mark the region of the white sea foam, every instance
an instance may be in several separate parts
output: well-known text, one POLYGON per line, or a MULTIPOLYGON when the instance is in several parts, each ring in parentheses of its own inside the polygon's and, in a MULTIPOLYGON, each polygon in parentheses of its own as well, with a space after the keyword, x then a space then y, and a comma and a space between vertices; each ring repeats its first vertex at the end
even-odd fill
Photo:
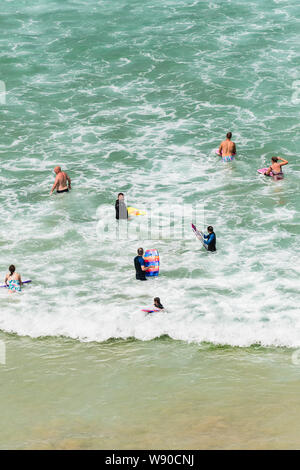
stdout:
MULTIPOLYGON (((3 278, 9 264, 15 263, 22 276, 34 280, 20 295, 9 295, 5 288, 0 290, 0 329, 34 337, 59 335, 91 341, 133 337, 147 341, 165 334, 178 340, 247 346, 253 344, 300 347, 298 278, 299 186, 295 136, 298 130, 297 67, 298 52, 295 30, 297 23, 294 4, 281 4, 273 11, 265 11, 262 2, 248 2, 246 26, 243 2, 230 2, 225 13, 220 2, 168 1, 163 3, 139 4, 127 10, 118 2, 95 2, 71 2, 69 6, 76 18, 74 27, 63 19, 50 23, 58 5, 45 2, 24 9, 25 18, 11 26, 14 47, 1 52, 0 58, 16 63, 8 69, 6 106, 1 109, 1 194, 0 217, 1 267, 3 278), (132 239, 137 228, 159 220, 159 215, 150 211, 151 207, 165 205, 165 211, 160 218, 162 229, 167 231, 170 209, 179 204, 204 206, 199 228, 212 224, 217 232, 217 254, 207 254, 190 229, 190 221, 185 221, 184 237, 157 239, 159 229, 144 233, 144 239, 132 239), (159 249, 161 259, 160 278, 141 283, 135 280, 133 258, 140 245, 159 249), (114 201, 119 190, 125 192, 128 204, 147 211, 147 216, 130 220, 130 240, 116 239, 117 230, 114 215, 114 201), (286 155, 291 164, 285 168, 286 178, 279 183, 256 173, 257 168, 267 166, 273 154, 286 155), (53 169, 58 163, 70 173, 74 186, 70 194, 48 196, 54 178, 53 169), (232 130, 238 147, 236 162, 225 164, 213 152, 228 130, 232 130), (165 313, 145 316, 140 309, 150 307, 156 295, 168 309, 165 313), (101 231, 107 225, 113 229, 111 241, 101 238, 101 231), (80 20, 88 14, 87 23, 80 20)), ((13 5, 6 2, 5 21, 14 13, 13 5)), ((182 223, 176 211, 175 224, 182 223)))

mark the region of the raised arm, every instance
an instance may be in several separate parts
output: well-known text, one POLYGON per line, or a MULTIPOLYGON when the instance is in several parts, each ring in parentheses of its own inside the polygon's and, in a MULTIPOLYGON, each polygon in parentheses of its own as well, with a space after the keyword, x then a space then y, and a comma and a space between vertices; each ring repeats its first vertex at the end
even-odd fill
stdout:
POLYGON ((280 157, 277 158, 283 162, 279 163, 280 166, 284 166, 284 165, 288 164, 288 161, 280 157))

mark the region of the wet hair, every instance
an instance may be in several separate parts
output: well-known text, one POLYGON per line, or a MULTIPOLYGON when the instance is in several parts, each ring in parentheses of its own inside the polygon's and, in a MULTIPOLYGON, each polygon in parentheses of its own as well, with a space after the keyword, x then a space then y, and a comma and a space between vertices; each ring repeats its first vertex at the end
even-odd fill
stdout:
POLYGON ((271 159, 275 164, 278 160, 278 158, 276 157, 272 157, 271 159))
POLYGON ((230 139, 231 139, 232 135, 231 131, 230 133, 229 131, 226 135, 227 138, 230 139))
POLYGON ((213 227, 212 226, 208 226, 207 229, 209 232, 213 232, 213 227))
POLYGON ((154 299, 154 303, 158 308, 162 309, 164 308, 161 303, 160 300, 160 298, 159 297, 155 297, 154 299))
POLYGON ((14 265, 10 265, 9 267, 10 275, 11 276, 14 274, 15 270, 15 266, 14 265))
POLYGON ((119 194, 118 192, 118 199, 119 197, 120 196, 124 196, 124 195, 121 191, 119 194))
POLYGON ((143 248, 138 248, 137 252, 138 254, 138 255, 142 256, 144 252, 143 248))

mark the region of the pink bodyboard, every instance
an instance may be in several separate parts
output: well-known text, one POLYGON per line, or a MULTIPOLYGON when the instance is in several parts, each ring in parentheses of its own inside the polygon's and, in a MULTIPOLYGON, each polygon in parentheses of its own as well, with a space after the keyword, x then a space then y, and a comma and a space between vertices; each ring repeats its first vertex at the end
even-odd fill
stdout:
MULTIPOLYGON (((261 174, 265 174, 265 172, 269 169, 267 168, 260 168, 262 169, 258 169, 257 172, 261 174)), ((273 174, 271 171, 270 174, 267 176, 273 176, 273 174)))
POLYGON ((158 312, 161 310, 154 310, 146 309, 142 309, 142 311, 148 313, 158 312))

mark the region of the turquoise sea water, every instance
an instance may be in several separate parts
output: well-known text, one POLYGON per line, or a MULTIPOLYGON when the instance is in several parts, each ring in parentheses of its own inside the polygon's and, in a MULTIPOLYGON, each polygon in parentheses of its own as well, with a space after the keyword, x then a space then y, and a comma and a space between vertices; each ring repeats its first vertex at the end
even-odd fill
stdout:
MULTIPOLYGON (((277 390, 273 374, 279 374, 286 388, 298 377, 298 367, 290 363, 290 349, 300 347, 299 284, 299 164, 300 57, 299 50, 300 6, 296 0, 238 1, 155 0, 151 1, 41 0, 3 1, 0 19, 0 112, 1 118, 0 219, 1 270, 3 279, 11 262, 25 278, 34 280, 18 298, 0 289, 0 327, 3 341, 8 344, 7 365, 0 366, 7 385, 15 379, 18 390, 22 379, 14 376, 15 361, 23 365, 25 347, 28 360, 37 357, 29 376, 35 388, 23 388, 18 400, 34 404, 33 394, 38 394, 44 356, 54 365, 49 372, 54 384, 69 390, 80 382, 59 372, 61 356, 76 355, 71 367, 79 373, 91 348, 105 348, 105 360, 109 361, 110 344, 123 362, 124 381, 134 376, 134 367, 141 376, 149 370, 144 347, 163 375, 167 363, 173 363, 169 381, 176 380, 176 369, 190 351, 224 378, 217 386, 221 414, 224 379, 228 394, 236 398, 236 381, 230 371, 234 364, 241 364, 240 379, 246 388, 255 370, 246 366, 250 360, 270 366, 269 386, 277 390), (104 224, 115 235, 114 202, 119 191, 124 191, 129 205, 147 210, 147 217, 129 220, 130 233, 158 218, 154 206, 161 205, 161 225, 168 226, 168 207, 185 207, 185 216, 194 205, 200 206, 199 229, 213 224, 217 235, 217 254, 208 255, 190 230, 189 215, 184 220, 181 236, 103 238, 104 224), (134 280, 133 260, 138 246, 160 250, 161 270, 159 278, 140 285, 134 280), (267 166, 273 154, 289 159, 284 181, 275 182, 258 174, 256 169, 267 166), (228 130, 232 130, 239 154, 233 164, 223 164, 214 152, 228 130), (71 194, 48 196, 54 180, 53 167, 59 164, 71 175, 73 186, 71 194), (140 309, 151 307, 154 295, 160 297, 168 312, 146 318, 140 309), (222 368, 214 368, 213 354, 222 358, 222 368), (230 347, 230 362, 221 346, 230 347), (164 355, 155 356, 163 347, 164 355), (52 351, 59 348, 58 358, 52 351)), ((97 427, 79 399, 73 407, 90 426, 84 446, 129 446, 115 429, 114 441, 89 440, 97 427)), ((289 444, 294 447, 295 422, 285 422, 286 434, 280 442, 280 428, 271 447, 289 444)), ((192 393, 195 362, 186 361, 185 392, 194 404, 198 394, 192 393)), ((16 443, 15 428, 11 425, 2 446, 30 446, 22 434, 16 443)), ((149 409, 158 420, 175 412, 177 406, 156 409, 155 399, 149 409)), ((112 390, 108 387, 101 390, 102 408, 111 417, 113 406, 103 398, 112 390)), ((59 436, 64 435, 73 412, 57 423, 59 436)), ((118 408, 119 432, 126 421, 126 406, 118 408)), ((117 376, 110 377, 101 371, 112 387, 124 387, 117 376)), ((151 446, 148 439, 137 444, 138 426, 130 439, 133 444, 151 446)), ((208 438, 206 446, 229 447, 220 437, 216 443, 208 438)), ((180 414, 189 427, 193 406, 180 414)), ((89 374, 99 374, 94 351, 89 374)), ((214 381, 207 377, 207 395, 216 391, 214 381)), ((49 417, 38 420, 38 410, 35 425, 45 427, 49 417)), ((185 447, 201 445, 191 437, 185 441, 185 447)), ((250 409, 246 406, 237 413, 243 421, 250 409)), ((180 447, 181 435, 166 445, 180 447)), ((247 438, 238 440, 238 431, 231 438, 246 446, 247 438)), ((265 405, 270 398, 267 392, 259 397, 265 405)), ((276 404, 273 400, 269 416, 274 416, 276 404)), ((288 388, 292 401, 297 387, 288 388)), ((41 445, 57 446, 45 438, 41 445)), ((127 393, 136 390, 133 379, 127 393)), ((173 218, 181 223, 180 209, 173 218)), ((52 420, 60 412, 53 407, 52 420)), ((184 393, 177 399, 184 404, 184 393)))

